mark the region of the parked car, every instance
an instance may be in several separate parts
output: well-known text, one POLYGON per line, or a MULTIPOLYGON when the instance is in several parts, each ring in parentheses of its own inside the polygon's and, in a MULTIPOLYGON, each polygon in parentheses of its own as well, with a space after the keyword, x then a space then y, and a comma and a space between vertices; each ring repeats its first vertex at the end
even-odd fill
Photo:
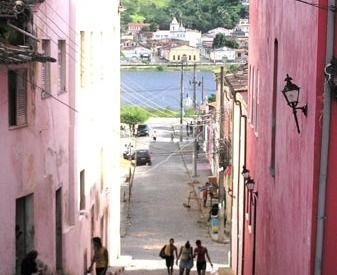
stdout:
POLYGON ((143 124, 139 125, 138 124, 137 131, 137 132, 136 136, 138 137, 145 136, 149 136, 150 132, 150 128, 147 126, 149 125, 143 124))
POLYGON ((152 163, 150 154, 149 150, 146 149, 136 150, 136 165, 151 165, 152 163))

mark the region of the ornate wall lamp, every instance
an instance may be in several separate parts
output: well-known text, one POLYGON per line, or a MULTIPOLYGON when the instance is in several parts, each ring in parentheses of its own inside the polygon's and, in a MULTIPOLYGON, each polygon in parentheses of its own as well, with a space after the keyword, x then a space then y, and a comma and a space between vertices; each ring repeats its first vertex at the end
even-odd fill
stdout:
POLYGON ((300 87, 299 88, 296 84, 292 83, 292 79, 287 73, 287 77, 285 78, 286 84, 282 92, 286 100, 288 105, 292 108, 297 128, 298 133, 300 133, 300 130, 297 115, 297 110, 301 110, 306 117, 307 115, 307 104, 301 107, 297 107, 298 104, 300 87))
POLYGON ((241 173, 245 181, 248 180, 249 176, 249 172, 250 172, 246 167, 244 164, 243 169, 241 173))
POLYGON ((244 165, 241 173, 244 179, 244 182, 248 190, 252 192, 254 189, 255 185, 255 181, 250 176, 250 172, 246 167, 245 165, 244 165))

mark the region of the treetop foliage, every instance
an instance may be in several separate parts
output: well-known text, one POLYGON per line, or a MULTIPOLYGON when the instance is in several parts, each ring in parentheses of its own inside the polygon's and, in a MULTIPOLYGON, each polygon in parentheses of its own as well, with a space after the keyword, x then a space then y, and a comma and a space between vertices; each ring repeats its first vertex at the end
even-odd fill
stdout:
POLYGON ((123 0, 122 3, 126 10, 122 15, 122 26, 126 28, 128 22, 141 22, 153 24, 153 26, 159 26, 160 29, 168 29, 171 21, 174 16, 186 27, 192 29, 196 29, 205 32, 211 29, 219 27, 233 28, 238 22, 240 18, 244 18, 248 16, 247 7, 243 6, 240 0, 123 0))

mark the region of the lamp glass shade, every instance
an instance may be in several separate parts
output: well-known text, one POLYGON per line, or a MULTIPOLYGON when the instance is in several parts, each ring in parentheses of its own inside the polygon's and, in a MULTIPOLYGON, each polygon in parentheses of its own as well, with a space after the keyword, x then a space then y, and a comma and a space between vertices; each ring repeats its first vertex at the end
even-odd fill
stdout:
POLYGON ((254 189, 255 184, 254 180, 250 179, 249 179, 246 184, 247 188, 249 191, 253 191, 254 189))
POLYGON ((286 98, 288 105, 296 106, 298 103, 299 93, 299 89, 287 90, 285 88, 284 93, 284 94, 286 98))

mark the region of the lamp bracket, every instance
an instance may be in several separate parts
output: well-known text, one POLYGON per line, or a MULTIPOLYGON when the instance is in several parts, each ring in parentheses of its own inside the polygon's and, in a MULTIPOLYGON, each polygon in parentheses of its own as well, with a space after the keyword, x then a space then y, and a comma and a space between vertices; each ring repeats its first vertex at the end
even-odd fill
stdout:
POLYGON ((306 103, 305 105, 301 107, 297 107, 293 109, 300 110, 301 110, 306 117, 307 117, 308 109, 308 107, 306 103))

